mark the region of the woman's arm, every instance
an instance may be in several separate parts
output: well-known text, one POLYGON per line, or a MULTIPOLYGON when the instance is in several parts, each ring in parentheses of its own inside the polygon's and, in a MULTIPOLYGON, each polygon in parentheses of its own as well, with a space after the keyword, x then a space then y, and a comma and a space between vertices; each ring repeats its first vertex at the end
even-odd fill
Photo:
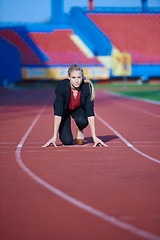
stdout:
POLYGON ((54 127, 53 136, 47 143, 42 146, 43 147, 47 147, 53 144, 56 148, 57 147, 56 143, 58 132, 59 127, 61 122, 62 117, 60 116, 56 116, 55 114, 54 119, 54 127))
POLYGON ((95 147, 99 144, 101 144, 103 146, 107 147, 107 145, 100 139, 96 136, 95 127, 95 117, 94 116, 90 116, 89 118, 88 116, 88 121, 90 126, 91 132, 92 137, 94 142, 95 143, 93 147, 95 147))

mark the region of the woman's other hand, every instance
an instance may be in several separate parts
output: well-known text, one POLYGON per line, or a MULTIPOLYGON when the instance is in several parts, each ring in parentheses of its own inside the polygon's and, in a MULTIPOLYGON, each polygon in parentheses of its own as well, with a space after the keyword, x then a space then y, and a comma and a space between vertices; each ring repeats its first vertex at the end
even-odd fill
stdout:
POLYGON ((55 146, 53 147, 57 147, 56 142, 56 138, 54 137, 52 137, 49 141, 42 146, 43 147, 49 147, 53 145, 55 146))
POLYGON ((92 146, 95 147, 98 145, 101 145, 105 147, 107 147, 109 146, 105 144, 102 140, 97 137, 96 137, 93 139, 95 144, 92 146))

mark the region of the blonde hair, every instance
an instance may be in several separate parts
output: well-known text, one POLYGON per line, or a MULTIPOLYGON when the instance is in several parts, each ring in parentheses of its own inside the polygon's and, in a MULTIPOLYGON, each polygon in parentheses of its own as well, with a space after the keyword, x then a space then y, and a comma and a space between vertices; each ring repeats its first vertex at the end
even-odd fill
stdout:
POLYGON ((71 72, 74 71, 81 71, 82 72, 82 76, 84 83, 90 84, 89 85, 91 96, 90 100, 93 101, 95 98, 95 90, 93 84, 90 79, 89 79, 85 77, 84 76, 83 70, 79 65, 73 64, 75 65, 71 65, 68 70, 68 76, 70 76, 71 72))

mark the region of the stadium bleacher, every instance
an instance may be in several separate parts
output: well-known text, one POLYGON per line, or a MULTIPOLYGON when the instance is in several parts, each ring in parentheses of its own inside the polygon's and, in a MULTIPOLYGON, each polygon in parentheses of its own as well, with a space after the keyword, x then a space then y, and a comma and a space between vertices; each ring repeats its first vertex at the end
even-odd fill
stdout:
POLYGON ((112 44, 122 52, 126 51, 130 53, 132 57, 133 64, 160 64, 160 14, 106 14, 88 13, 88 17, 96 24, 107 37, 111 40, 112 44))
MULTIPOLYGON (((156 77, 160 75, 160 12, 159 8, 152 7, 147 7, 146 1, 142 1, 146 3, 141 7, 141 1, 139 0, 134 8, 129 5, 124 7, 119 3, 118 7, 103 7, 96 7, 91 10, 81 7, 72 7, 70 11, 64 19, 63 26, 62 22, 56 23, 52 22, 40 25, 34 24, 27 25, 9 24, 4 26, 0 23, 0 38, 18 49, 20 56, 20 67, 19 71, 23 72, 24 68, 29 74, 22 74, 22 78, 32 76, 32 70, 34 78, 38 77, 51 78, 57 77, 60 68, 66 68, 72 64, 79 64, 86 68, 86 72, 92 78, 100 78, 105 79, 109 77, 123 76, 124 70, 124 55, 128 53, 128 77, 140 77, 144 75, 156 77), (48 68, 58 72, 53 76, 51 72, 47 73, 48 68), (90 57, 84 49, 85 47, 91 52, 90 57), (74 41, 73 35, 81 40, 78 42, 74 41), (46 71, 46 75, 41 73, 46 71), (36 68, 35 73, 32 69, 36 68), (80 47, 80 41, 83 43, 80 47), (117 72, 116 68, 121 70, 117 72)), ((9 58, 10 53, 9 50, 5 52, 9 58)), ((55 5, 60 3, 60 1, 53 1, 55 5)), ((2 79, 6 79, 1 72, 2 79)))
POLYGON ((58 64, 72 64, 76 62, 79 64, 83 64, 83 65, 87 64, 89 65, 91 64, 100 65, 100 63, 95 57, 91 58, 87 58, 83 53, 74 43, 71 39, 70 36, 74 33, 73 30, 56 30, 51 33, 35 33, 33 32, 29 33, 29 35, 35 43, 42 51, 46 53, 50 60, 46 63, 51 65, 58 64))
POLYGON ((21 59, 21 63, 22 65, 24 64, 28 65, 35 64, 41 64, 41 60, 34 52, 29 46, 18 34, 18 33, 11 29, 12 30, 5 30, 1 29, 0 32, 0 36, 2 37, 11 43, 19 49, 21 59))
POLYGON ((45 32, 28 32, 28 36, 24 30, 24 32, 20 31, 20 32, 13 30, 6 30, 0 29, 0 36, 10 42, 18 48, 21 54, 21 65, 38 65, 42 66, 47 65, 55 65, 62 64, 60 65, 72 64, 76 63, 86 65, 101 65, 101 64, 96 57, 90 58, 84 55, 84 54, 74 43, 69 36, 74 33, 73 30, 56 30, 51 33, 45 32), (41 57, 39 57, 34 48, 33 44, 38 47, 41 52, 41 57), (30 43, 32 39, 32 46, 30 43))

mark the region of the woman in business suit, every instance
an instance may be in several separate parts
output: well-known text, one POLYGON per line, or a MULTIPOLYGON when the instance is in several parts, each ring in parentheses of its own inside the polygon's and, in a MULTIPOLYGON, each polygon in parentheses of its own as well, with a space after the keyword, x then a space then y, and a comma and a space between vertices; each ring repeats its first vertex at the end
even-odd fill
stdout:
POLYGON ((77 130, 76 135, 77 133, 76 141, 78 145, 84 144, 84 138, 83 129, 87 127, 88 123, 90 125, 91 133, 94 143, 93 147, 95 147, 99 144, 106 147, 107 145, 100 139, 96 136, 95 127, 94 105, 95 91, 93 85, 89 79, 85 78, 83 74, 83 70, 80 66, 76 65, 72 65, 68 70, 68 79, 63 80, 58 83, 55 91, 56 97, 54 104, 54 130, 53 137, 42 147, 47 147, 53 145, 57 148, 56 142, 58 133, 59 131, 59 137, 61 141, 64 145, 72 145, 73 139, 71 128, 71 117, 74 119, 77 126, 77 130))

